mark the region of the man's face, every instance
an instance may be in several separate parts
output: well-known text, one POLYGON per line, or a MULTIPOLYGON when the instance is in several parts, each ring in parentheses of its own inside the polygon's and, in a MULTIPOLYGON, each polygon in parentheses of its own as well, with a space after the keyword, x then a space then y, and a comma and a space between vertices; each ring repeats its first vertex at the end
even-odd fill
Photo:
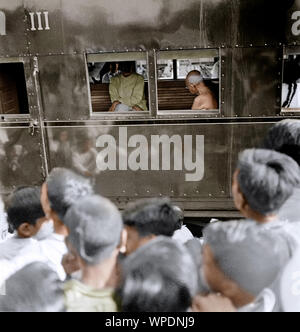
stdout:
POLYGON ((186 82, 186 87, 189 91, 191 94, 196 95, 198 91, 197 90, 195 86, 195 85, 189 83, 187 79, 186 82))
POLYGON ((129 255, 137 250, 142 246, 146 244, 152 240, 157 236, 153 235, 150 235, 143 237, 140 236, 137 230, 133 227, 129 226, 125 226, 125 229, 127 234, 126 251, 126 255, 129 255))
POLYGON ((45 182, 42 186, 41 191, 41 204, 44 212, 46 216, 47 217, 49 218, 51 214, 52 209, 51 208, 50 203, 48 198, 47 185, 45 182))

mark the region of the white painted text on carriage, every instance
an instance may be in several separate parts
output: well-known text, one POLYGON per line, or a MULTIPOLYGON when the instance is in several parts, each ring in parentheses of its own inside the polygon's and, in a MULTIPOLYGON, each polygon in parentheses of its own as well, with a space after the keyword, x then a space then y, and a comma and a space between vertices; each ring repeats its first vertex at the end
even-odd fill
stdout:
POLYGON ((6 35, 6 16, 4 12, 2 11, 0 11, 0 36, 2 36, 6 35))
POLYGON ((100 171, 125 171, 129 170, 134 171, 185 171, 185 181, 190 182, 199 181, 203 179, 204 175, 204 136, 200 135, 193 136, 191 135, 175 135, 171 136, 165 135, 151 135, 150 139, 143 135, 134 135, 128 138, 128 132, 127 127, 119 127, 119 140, 117 141, 115 137, 111 135, 100 135, 95 143, 98 150, 97 161, 97 166, 100 171))
POLYGON ((50 30, 49 17, 49 12, 47 11, 43 11, 45 12, 31 12, 29 13, 31 26, 31 31, 37 31, 50 30))
POLYGON ((295 36, 299 36, 300 34, 300 11, 295 11, 292 15, 292 20, 295 21, 292 26, 292 34, 295 36))

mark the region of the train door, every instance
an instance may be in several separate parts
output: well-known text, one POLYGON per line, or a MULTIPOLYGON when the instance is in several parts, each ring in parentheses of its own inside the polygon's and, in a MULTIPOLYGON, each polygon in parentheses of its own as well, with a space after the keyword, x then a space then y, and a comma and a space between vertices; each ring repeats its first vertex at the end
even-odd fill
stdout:
POLYGON ((45 175, 45 170, 43 166, 41 132, 40 128, 37 86, 36 86, 34 61, 27 57, 19 57, 13 58, 8 57, 0 59, 0 160, 1 164, 0 173, 0 194, 4 196, 21 186, 37 185, 41 184, 45 175))

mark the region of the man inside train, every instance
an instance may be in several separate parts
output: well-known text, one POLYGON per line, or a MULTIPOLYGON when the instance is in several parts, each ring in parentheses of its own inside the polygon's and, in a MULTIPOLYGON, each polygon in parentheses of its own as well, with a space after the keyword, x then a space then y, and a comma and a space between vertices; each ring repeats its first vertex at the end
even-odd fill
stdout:
POLYGON ((208 85, 199 71, 193 70, 187 75, 186 82, 186 86, 192 94, 197 95, 192 106, 192 110, 211 110, 218 109, 218 103, 216 98, 213 92, 208 85))
POLYGON ((109 90, 112 105, 109 110, 109 112, 118 112, 141 111, 147 111, 147 107, 144 90, 145 85, 143 76, 136 73, 135 70, 135 62, 130 61, 126 62, 120 62, 120 69, 122 74, 112 78, 110 83, 109 90))

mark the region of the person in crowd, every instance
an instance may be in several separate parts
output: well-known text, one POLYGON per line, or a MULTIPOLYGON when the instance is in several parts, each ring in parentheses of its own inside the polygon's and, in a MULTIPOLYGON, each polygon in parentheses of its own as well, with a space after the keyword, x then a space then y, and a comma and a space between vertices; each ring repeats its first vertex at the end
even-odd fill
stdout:
POLYGON ((196 266, 192 258, 185 247, 179 243, 167 237, 159 237, 140 248, 134 253, 124 260, 122 267, 122 276, 120 284, 116 291, 116 297, 123 312, 186 312, 191 308, 193 299, 197 294, 197 275, 196 266))
POLYGON ((244 151, 240 156, 238 166, 234 176, 232 190, 236 207, 247 220, 243 221, 234 221, 227 223, 218 222, 210 225, 204 230, 204 237, 205 245, 204 249, 202 273, 204 277, 202 281, 207 285, 208 290, 220 292, 231 299, 235 305, 241 306, 251 302, 265 288, 274 282, 280 270, 289 261, 299 244, 299 230, 292 224, 280 221, 277 215, 278 211, 292 194, 295 186, 299 185, 300 177, 299 167, 295 161, 287 156, 271 150, 257 150, 253 149, 244 151), (209 272, 214 271, 206 266, 211 260, 210 255, 214 259, 227 277, 228 284, 224 293, 223 283, 217 278, 218 274, 209 272))
POLYGON ((184 244, 191 240, 195 239, 194 238, 193 234, 191 232, 184 223, 184 213, 182 209, 178 206, 174 206, 174 209, 175 211, 178 215, 180 225, 180 229, 179 229, 174 232, 173 239, 180 242, 180 243, 184 244))
POLYGON ((197 95, 192 106, 192 110, 209 110, 218 109, 218 103, 214 94, 203 77, 199 71, 193 70, 187 75, 186 82, 186 86, 193 95, 197 95))
MULTIPOLYGON (((269 131, 265 139, 263 144, 263 148, 268 149, 274 150, 287 155, 294 159, 300 167, 300 121, 288 119, 280 122, 273 126, 269 131)), ((300 187, 296 187, 293 194, 286 202, 279 211, 278 215, 280 219, 284 220, 288 220, 291 222, 300 222, 300 205, 298 204, 300 200, 300 187)))
POLYGON ((61 264, 64 256, 67 254, 67 248, 65 244, 65 238, 69 232, 68 228, 64 222, 64 216, 72 204, 76 203, 82 198, 93 193, 93 189, 89 180, 77 174, 70 170, 62 168, 55 168, 50 173, 42 187, 41 196, 41 203, 46 216, 54 225, 54 232, 40 241, 40 244, 43 255, 49 259, 57 268, 61 280, 65 280, 66 276, 64 269, 61 264))
POLYGON ((135 72, 135 62, 124 62, 120 63, 121 74, 112 78, 109 88, 109 91, 112 104, 111 108, 108 110, 111 112, 118 112, 141 111, 147 111, 147 107, 144 90, 145 83, 144 82, 144 77, 136 73, 135 72))
POLYGON ((105 73, 102 79, 102 83, 108 84, 110 83, 112 78, 117 76, 121 74, 121 71, 119 69, 119 63, 112 62, 114 63, 109 63, 109 72, 105 73))
POLYGON ((35 260, 42 261, 47 260, 41 255, 39 245, 37 240, 46 233, 51 233, 53 225, 46 218, 40 202, 40 189, 35 187, 28 187, 26 188, 22 188, 13 193, 13 194, 9 201, 7 212, 7 216, 8 222, 15 231, 14 236, 0 243, 0 285, 14 273, 35 260))
POLYGON ((64 219, 66 224, 70 229, 70 233, 66 241, 68 245, 69 250, 76 259, 82 273, 81 280, 72 280, 66 283, 64 287, 65 293, 65 300, 67 311, 72 312, 113 312, 117 311, 117 307, 113 297, 114 290, 108 286, 115 269, 122 242, 123 223, 121 215, 116 207, 108 200, 99 196, 87 196, 74 204, 68 211, 64 219))
POLYGON ((53 145, 54 149, 53 153, 55 160, 55 165, 58 167, 71 168, 72 166, 72 152, 70 136, 69 132, 67 130, 63 130, 58 133, 58 135, 57 140, 53 140, 53 145))
POLYGON ((123 214, 123 220, 127 234, 126 253, 128 256, 139 248, 160 235, 171 237, 173 236, 175 231, 181 228, 181 221, 176 210, 174 208, 169 199, 144 199, 146 200, 141 200, 129 205, 123 214))
POLYGON ((9 235, 9 226, 7 222, 7 215, 5 211, 4 203, 1 197, 0 198, 0 243, 5 240, 6 240, 9 235))
POLYGON ((94 177, 97 173, 97 166, 96 162, 97 156, 97 152, 93 145, 93 141, 89 136, 83 135, 79 140, 78 138, 77 149, 73 153, 72 159, 74 168, 77 172, 83 176, 88 177, 94 177))
POLYGON ((65 312, 64 301, 64 295, 61 281, 58 278, 57 274, 46 265, 40 262, 36 262, 28 265, 23 268, 10 277, 6 282, 4 290, 4 294, 0 294, 0 312, 65 312))

